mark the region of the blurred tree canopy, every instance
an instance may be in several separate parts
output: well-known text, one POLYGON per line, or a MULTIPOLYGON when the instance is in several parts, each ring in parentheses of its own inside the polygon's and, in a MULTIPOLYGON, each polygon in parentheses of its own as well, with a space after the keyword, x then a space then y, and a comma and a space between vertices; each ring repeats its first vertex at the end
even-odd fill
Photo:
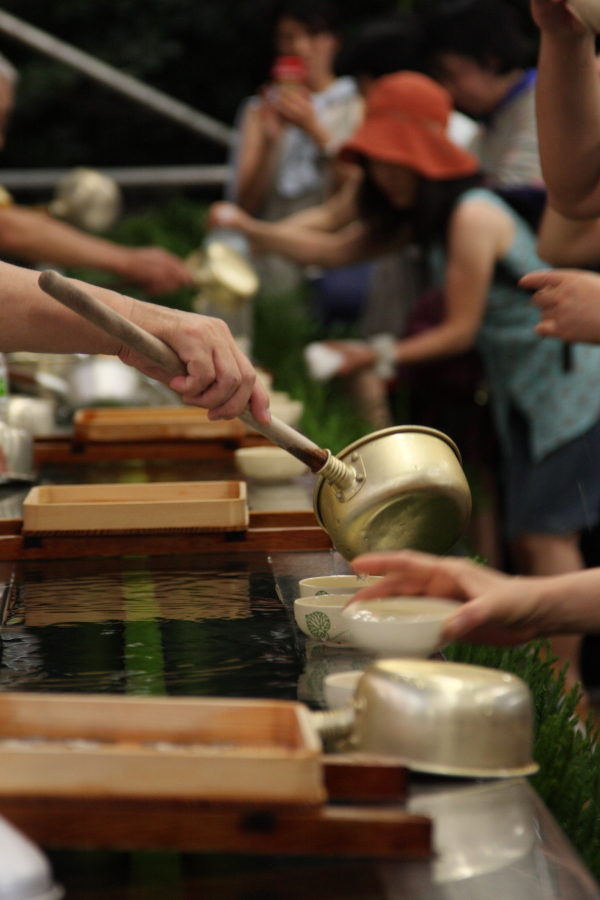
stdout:
MULTIPOLYGON (((226 123, 232 123, 238 103, 265 79, 272 56, 271 27, 274 0, 51 0, 4 0, 2 8, 18 17, 226 123)), ((19 69, 21 74, 14 120, 1 160, 2 167, 146 165, 223 162, 224 149, 149 111, 131 101, 0 33, 0 49, 19 69)), ((343 34, 349 34, 367 20, 392 13, 405 4, 392 0, 338 0, 343 34)))

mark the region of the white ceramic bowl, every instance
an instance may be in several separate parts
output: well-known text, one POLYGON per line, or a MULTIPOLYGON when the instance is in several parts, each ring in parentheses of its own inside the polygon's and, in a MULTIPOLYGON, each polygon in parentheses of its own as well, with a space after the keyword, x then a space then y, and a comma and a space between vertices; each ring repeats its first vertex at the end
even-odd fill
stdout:
POLYGON ((249 447, 237 449, 234 454, 236 467, 246 476, 262 482, 279 482, 288 481, 303 474, 307 471, 307 466, 283 449, 278 447, 264 446, 260 447, 249 447))
POLYGON ((360 578, 356 575, 328 575, 326 576, 318 576, 306 578, 299 582, 300 594, 301 597, 326 595, 335 594, 354 594, 359 590, 375 583, 381 580, 382 576, 369 576, 366 578, 360 578))
POLYGON ((342 618, 342 612, 345 606, 352 598, 353 594, 337 594, 317 597, 313 596, 300 598, 294 601, 294 612, 296 621, 299 627, 307 636, 332 646, 353 646, 349 631, 349 623, 342 618))
POLYGON ((342 621, 346 623, 353 643, 382 657, 403 657, 426 658, 439 648, 444 621, 462 604, 458 601, 421 597, 416 598, 390 597, 351 605, 342 615, 342 621))
POLYGON ((333 709, 339 708, 345 706, 351 699, 354 695, 357 686, 364 673, 361 671, 353 670, 351 671, 338 672, 326 676, 324 680, 324 690, 325 700, 328 708, 333 709))

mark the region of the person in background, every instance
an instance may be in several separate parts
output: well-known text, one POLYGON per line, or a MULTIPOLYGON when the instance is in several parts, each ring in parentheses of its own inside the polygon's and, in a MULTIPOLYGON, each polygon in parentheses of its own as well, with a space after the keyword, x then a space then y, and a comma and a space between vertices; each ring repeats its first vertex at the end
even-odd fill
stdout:
MULTIPOLYGON (((517 283, 520 277, 545 268, 535 251, 535 235, 513 209, 492 191, 482 189, 477 159, 448 140, 446 130, 451 101, 446 91, 427 77, 405 72, 379 79, 368 94, 365 121, 341 153, 364 165, 365 177, 358 210, 346 221, 338 219, 336 231, 302 234, 239 214, 237 224, 259 248, 264 244, 308 262, 345 264, 411 240, 419 242, 426 252, 433 284, 443 289, 445 315, 437 326, 403 339, 371 343, 330 342, 318 365, 332 365, 340 375, 366 370, 382 380, 394 373, 396 365, 411 366, 429 360, 451 357, 476 343, 485 362, 504 469, 505 529, 517 572, 544 575, 579 570, 583 565, 578 543, 580 531, 596 522, 600 505, 600 471, 593 461, 600 453, 600 392, 594 389, 600 377, 600 348, 579 345, 572 349, 572 369, 565 372, 562 343, 550 340, 542 341, 534 333, 540 315, 517 283)), ((566 660, 571 654, 555 642, 556 651, 566 660)), ((570 677, 578 675, 575 664, 570 677)))
POLYGON ((122 361, 137 368, 150 377, 161 381, 183 395, 184 402, 209 409, 209 418, 234 418, 249 404, 257 419, 266 424, 270 421, 268 396, 249 362, 238 348, 225 324, 219 320, 143 302, 106 289, 81 283, 80 286, 139 326, 167 343, 187 366, 187 374, 173 377, 68 309, 41 290, 38 285, 39 273, 0 262, 0 352, 24 351, 54 353, 101 353, 118 355, 122 361))
MULTIPOLYGON (((531 0, 531 15, 541 31, 536 95, 537 121, 542 169, 548 192, 549 212, 540 252, 560 265, 598 265, 600 255, 597 251, 598 221, 600 214, 600 85, 594 35, 569 11, 564 0, 531 0)), ((535 291, 542 310, 543 320, 538 329, 540 334, 562 337, 566 341, 576 340, 600 343, 600 275, 567 269, 555 271, 550 275, 529 280, 528 287, 535 291)))
MULTIPOLYGON (((238 115, 237 135, 232 154, 233 179, 226 192, 227 199, 234 201, 245 211, 268 221, 276 221, 296 211, 320 203, 336 182, 332 161, 337 149, 354 131, 362 116, 362 105, 354 80, 348 77, 337 78, 334 71, 334 61, 340 46, 334 9, 327 0, 283 0, 278 7, 274 32, 276 58, 272 82, 263 88, 260 94, 245 101, 238 115)), ((265 290, 288 291, 302 282, 303 274, 299 268, 281 259, 262 259, 259 272, 265 290)))
POLYGON ((535 109, 536 72, 532 65, 534 50, 518 12, 504 0, 471 0, 467 3, 448 0, 444 3, 430 4, 423 14, 429 39, 428 72, 450 92, 457 108, 479 122, 480 128, 470 147, 480 160, 489 185, 502 194, 535 228, 545 204, 545 190, 539 156, 535 109))
MULTIPOLYGON (((161 247, 128 247, 85 233, 42 212, 14 204, 5 190, 0 199, 0 252, 27 263, 47 263, 59 266, 78 266, 94 268, 111 272, 126 282, 140 286, 150 294, 169 293, 194 282, 183 260, 161 247)), ((0 150, 4 145, 14 103, 15 88, 18 80, 18 72, 4 57, 0 56, 0 150)))

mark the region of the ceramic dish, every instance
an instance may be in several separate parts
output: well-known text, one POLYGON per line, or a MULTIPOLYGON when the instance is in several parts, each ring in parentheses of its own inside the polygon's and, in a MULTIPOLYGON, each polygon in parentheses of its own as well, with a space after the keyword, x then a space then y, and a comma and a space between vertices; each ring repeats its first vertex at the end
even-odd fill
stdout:
POLYGON ((288 481, 305 473, 308 469, 306 465, 286 451, 278 447, 264 446, 266 447, 249 447, 236 449, 234 456, 236 466, 244 476, 263 482, 281 482, 288 481))
POLYGON ((350 702, 354 695, 358 684, 364 673, 365 672, 353 670, 351 671, 337 672, 326 676, 324 680, 324 694, 326 703, 329 709, 336 709, 344 706, 350 702))
POLYGON ((367 601, 351 604, 341 615, 342 621, 346 623, 353 643, 380 656, 426 658, 439 648, 444 621, 462 604, 458 601, 421 597, 415 598, 391 597, 383 599, 367 601))
POLYGON ((348 628, 348 624, 342 617, 342 611, 353 595, 347 594, 304 597, 294 601, 294 612, 296 621, 299 627, 307 636, 318 640, 328 645, 352 646, 352 642, 348 628))
POLYGON ((382 576, 370 576, 366 578, 359 578, 358 575, 338 575, 316 576, 303 579, 299 582, 300 594, 301 597, 337 594, 352 594, 365 587, 375 583, 381 580, 382 576))

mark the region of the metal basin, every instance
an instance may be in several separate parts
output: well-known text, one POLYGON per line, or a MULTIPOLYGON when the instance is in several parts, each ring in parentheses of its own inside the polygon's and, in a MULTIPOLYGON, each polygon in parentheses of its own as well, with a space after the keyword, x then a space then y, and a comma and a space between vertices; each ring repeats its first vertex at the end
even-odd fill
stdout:
POLYGON ((462 777, 506 777, 532 774, 539 768, 532 758, 533 722, 533 703, 527 684, 514 675, 488 668, 438 661, 401 659, 379 661, 369 668, 359 683, 355 696, 355 721, 351 744, 360 751, 401 757, 412 770, 462 777))
POLYGON ((441 554, 449 550, 463 533, 471 514, 471 495, 456 445, 446 435, 433 429, 413 425, 395 427, 375 432, 345 448, 337 457, 357 471, 356 485, 348 492, 320 477, 315 488, 314 507, 318 522, 329 534, 337 550, 348 560, 364 552, 410 548, 441 554))

